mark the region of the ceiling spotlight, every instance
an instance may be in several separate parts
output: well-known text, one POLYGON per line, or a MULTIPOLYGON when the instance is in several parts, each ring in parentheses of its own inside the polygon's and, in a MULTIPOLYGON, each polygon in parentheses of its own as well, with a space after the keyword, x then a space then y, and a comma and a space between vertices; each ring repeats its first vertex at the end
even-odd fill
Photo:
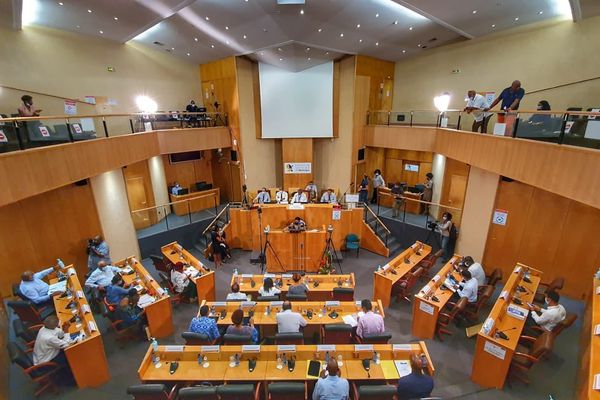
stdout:
POLYGON ((473 9, 472 14, 477 14, 478 10, 474 10, 473 9))
POLYGON ((515 21, 519 21, 519 17, 515 17, 514 21, 515 19, 515 21))
POLYGON ((403 55, 405 52, 406 54, 406 50, 402 50, 403 55))
POLYGON ((263 28, 263 30, 262 28, 263 32, 266 32, 264 33, 268 32, 267 28, 263 28))
POLYGON ((175 50, 174 46, 173 48, 172 46, 171 50, 175 50))
POLYGON ((263 55, 264 55, 264 52, 262 51, 258 54, 263 55))
POLYGON ((362 43, 363 39, 359 39, 359 43, 362 43))
POLYGON ((398 23, 398 21, 396 20, 392 23, 395 25, 399 24, 398 23))
POLYGON ((211 48, 215 48, 215 45, 213 44, 211 44, 211 48))
POLYGON ((310 59, 312 58, 308 57, 308 61, 312 60, 310 59))
POLYGON ((497 26, 494 24, 492 24, 491 27, 494 28, 497 26))
POLYGON ((229 27, 227 26, 224 28, 227 30, 229 30, 229 27))
POLYGON ((379 13, 378 12, 375 16, 377 19, 379 17, 379 13))
POLYGON ((88 13, 92 13, 92 10, 90 9, 87 10, 88 13))
POLYGON ((62 2, 57 3, 61 6, 62 6, 65 4, 62 2))
POLYGON ((226 40, 226 44, 228 44, 229 46, 230 42, 229 40, 228 40, 226 40))
POLYGON ((282 52, 283 51, 282 48, 278 48, 278 51, 282 52))
POLYGON ((418 47, 422 47, 422 44, 418 44, 418 47))
POLYGON ((304 10, 302 8, 300 11, 301 16, 302 15, 304 14, 304 10))
POLYGON ((340 37, 344 37, 344 34, 342 33, 340 33, 340 37))
POLYGON ((118 17, 114 17, 114 20, 117 21, 120 19, 118 17))
POLYGON ((322 28, 320 28, 319 27, 318 32, 322 32, 322 28))
POLYGON ((409 31, 412 31, 413 29, 413 28, 411 25, 409 28, 409 31))
POLYGON ((197 39, 195 36, 194 41, 198 42, 198 37, 197 39))
POLYGON ((80 25, 77 25, 76 28, 79 29, 80 27, 80 25))
POLYGON ((243 39, 246 39, 248 37, 245 35, 243 35, 243 39))
POLYGON ((310 47, 308 47, 307 46, 306 51, 310 51, 310 47))
POLYGON ((539 11, 538 14, 541 15, 543 14, 543 11, 539 11))
POLYGON ((102 34, 104 33, 103 30, 99 30, 99 33, 102 34))
POLYGON ((378 46, 379 46, 379 42, 376 42, 375 45, 378 46))
POLYGON ((209 21, 210 19, 207 15, 205 18, 206 21, 209 21))
POLYGON ((280 58, 279 61, 283 61, 283 58, 280 58))
POLYGON ((187 54, 186 52, 187 56, 188 56, 192 55, 188 52, 187 54))
POLYGON ((325 52, 325 55, 329 55, 329 52, 325 52))
POLYGON ((356 28, 360 28, 360 26, 362 25, 358 24, 357 23, 356 28))

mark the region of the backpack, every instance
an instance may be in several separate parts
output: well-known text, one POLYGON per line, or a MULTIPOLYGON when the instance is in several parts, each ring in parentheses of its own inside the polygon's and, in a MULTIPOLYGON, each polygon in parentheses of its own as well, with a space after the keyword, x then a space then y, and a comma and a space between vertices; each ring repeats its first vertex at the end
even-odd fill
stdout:
POLYGON ((458 230, 455 225, 455 224, 452 223, 451 226, 449 233, 449 236, 450 240, 456 240, 458 235, 458 230))

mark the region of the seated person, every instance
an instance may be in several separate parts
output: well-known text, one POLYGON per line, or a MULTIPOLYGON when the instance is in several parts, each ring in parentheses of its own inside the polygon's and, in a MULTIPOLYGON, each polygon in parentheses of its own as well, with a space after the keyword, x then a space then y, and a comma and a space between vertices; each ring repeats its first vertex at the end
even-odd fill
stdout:
MULTIPOLYGON (((22 279, 19 288, 21 294, 37 306, 51 304, 51 297, 49 294, 49 285, 42 280, 51 273, 55 273, 59 271, 59 265, 54 266, 36 273, 30 271, 26 271, 21 275, 22 279)), ((58 295, 62 293, 56 293, 52 295, 58 295)))
POLYGON ((129 285, 124 285, 124 281, 120 274, 113 275, 113 277, 110 285, 106 287, 106 301, 110 304, 118 305, 121 299, 128 295, 129 291, 129 285))
POLYGON ((349 382, 344 378, 340 377, 341 373, 337 361, 332 357, 327 364, 326 370, 321 371, 321 376, 317 381, 314 388, 312 396, 312 400, 349 400, 349 382))
POLYGON ((461 260, 461 265, 468 269, 471 274, 471 276, 477 280, 479 286, 483 286, 487 284, 487 279, 485 273, 481 264, 479 263, 475 263, 471 256, 466 256, 461 260))
POLYGON ((182 189, 182 188, 178 182, 175 182, 174 186, 171 189, 171 194, 176 195, 178 195, 180 190, 182 189))
POLYGON ((185 274, 184 269, 184 264, 181 262, 177 262, 173 267, 171 271, 170 276, 171 282, 176 293, 180 294, 188 299, 193 302, 197 300, 197 292, 195 283, 185 274))
POLYGON ((72 374, 67 360, 63 350, 69 346, 71 342, 67 332, 70 326, 68 321, 65 321, 59 329, 59 319, 54 315, 49 315, 43 322, 43 327, 38 331, 33 350, 33 364, 37 365, 48 362, 54 362, 61 366, 66 378, 65 381, 73 381, 72 374))
POLYGON ((225 334, 246 335, 251 335, 253 344, 258 344, 258 332, 254 326, 253 318, 250 318, 249 325, 242 325, 244 314, 243 309, 237 309, 231 314, 231 319, 233 324, 228 327, 225 334))
POLYGON ((322 194, 320 201, 322 203, 337 203, 337 198, 333 190, 333 189, 330 188, 322 194))
POLYGON ((400 378, 397 385, 398 396, 397 400, 409 400, 430 397, 434 386, 433 378, 425 373, 426 369, 422 362, 422 358, 415 354, 411 354, 410 359, 412 372, 410 374, 400 378))
POLYGON ((146 323, 144 310, 138 306, 139 298, 140 297, 136 289, 133 288, 129 290, 129 295, 120 300, 116 313, 117 319, 122 321, 120 329, 123 329, 135 325, 141 333, 146 323))
POLYGON ((207 335, 212 342, 220 336, 216 321, 212 318, 208 317, 209 313, 209 308, 207 305, 203 305, 200 309, 199 316, 192 318, 188 331, 190 332, 202 334, 207 335))
POLYGON ((364 314, 358 318, 358 321, 356 331, 356 335, 361 338, 364 338, 366 336, 383 334, 385 330, 384 321, 382 315, 376 314, 372 311, 372 304, 371 300, 367 299, 362 299, 361 304, 362 310, 364 314))
POLYGON ((278 188, 276 194, 276 203, 279 204, 288 204, 289 196, 288 198, 288 193, 280 188, 278 188))
MULTIPOLYGON (((544 125, 552 121, 552 115, 548 114, 534 114, 528 119, 527 123, 535 124, 544 125)), ((537 105, 537 110, 542 111, 550 111, 551 109, 549 102, 545 100, 541 100, 537 105)))
POLYGON ((304 283, 300 281, 302 278, 300 274, 296 273, 294 273, 292 278, 294 283, 288 288, 288 294, 295 295, 306 295, 309 290, 308 286, 304 283))
POLYGON ((276 287, 274 287, 274 284, 272 278, 268 277, 264 279, 263 284, 259 289, 258 292, 260 296, 275 296, 279 295, 281 291, 276 287))
POLYGON ((306 229, 306 224, 300 217, 296 217, 292 223, 288 226, 290 232, 291 231, 297 232, 300 231, 305 231, 306 229))
POLYGON ((263 204, 268 203, 271 201, 269 193, 265 187, 264 186, 255 198, 254 197, 253 203, 263 204))
POLYGON ((456 292, 454 296, 458 296, 461 298, 466 297, 469 303, 475 303, 477 300, 477 295, 478 283, 476 279, 472 277, 471 273, 467 270, 463 269, 461 272, 461 276, 463 277, 463 281, 455 286, 456 292))
POLYGON ((531 311, 526 321, 526 325, 531 326, 536 324, 547 331, 552 331, 555 327, 555 326, 566 318, 566 310, 560 303, 559 305, 560 295, 555 291, 550 291, 546 293, 545 300, 547 307, 544 309, 536 305, 527 306, 531 311))
POLYGON ((103 289, 108 286, 112 283, 112 279, 114 275, 120 273, 120 268, 110 265, 109 265, 104 261, 100 261, 98 264, 98 268, 93 271, 85 282, 85 286, 88 287, 98 289, 103 289))
POLYGON ((308 202, 308 198, 306 192, 305 193, 302 189, 298 189, 298 190, 293 196, 291 202, 291 204, 302 203, 306 203, 308 202))
POLYGON ((307 325, 307 323, 300 313, 294 312, 292 310, 291 302, 287 300, 282 303, 282 311, 276 314, 276 318, 279 333, 300 333, 300 327, 303 327, 307 325))
POLYGON ((231 293, 227 294, 226 301, 232 301, 239 300, 246 301, 248 296, 244 293, 240 292, 240 288, 238 283, 234 283, 231 287, 231 293))
POLYGON ((318 191, 318 189, 316 185, 313 181, 310 181, 307 185, 304 190, 307 192, 310 199, 310 200, 314 200, 316 198, 318 191))

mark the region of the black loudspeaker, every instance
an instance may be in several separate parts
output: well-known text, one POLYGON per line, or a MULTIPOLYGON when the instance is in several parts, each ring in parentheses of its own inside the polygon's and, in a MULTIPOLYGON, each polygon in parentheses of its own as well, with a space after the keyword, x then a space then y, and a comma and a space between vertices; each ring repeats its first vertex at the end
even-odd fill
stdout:
POLYGON ((503 176, 501 176, 502 181, 508 182, 512 182, 515 181, 511 178, 503 176))
POLYGON ((238 160, 237 153, 237 151, 233 150, 230 151, 230 155, 231 161, 233 161, 234 162, 238 160))
POLYGON ((365 156, 365 149, 359 149, 358 152, 358 161, 360 161, 364 160, 365 156))
POLYGON ((88 185, 88 180, 86 179, 78 181, 74 182, 75 186, 84 186, 88 185))

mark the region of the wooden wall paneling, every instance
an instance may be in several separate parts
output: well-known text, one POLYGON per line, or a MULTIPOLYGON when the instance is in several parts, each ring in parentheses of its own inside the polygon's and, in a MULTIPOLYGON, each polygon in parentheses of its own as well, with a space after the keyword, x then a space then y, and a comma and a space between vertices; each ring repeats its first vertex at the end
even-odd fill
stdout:
POLYGON ((354 163, 357 162, 357 158, 358 150, 365 147, 364 126, 366 122, 366 114, 369 109, 370 78, 365 76, 356 76, 354 80, 354 110, 352 127, 352 144, 352 159, 354 163))
POLYGON ((231 202, 242 198, 235 198, 234 189, 240 187, 239 178, 240 171, 239 170, 239 165, 234 164, 231 160, 229 148, 224 151, 224 158, 213 157, 210 164, 212 171, 212 182, 214 187, 219 187, 221 191, 221 202, 231 202))
POLYGON ((262 117, 261 106, 260 89, 260 85, 259 68, 258 63, 252 61, 252 69, 253 91, 254 104, 255 124, 255 134, 256 138, 261 139, 262 137, 262 117))
POLYGON ((212 128, 190 128, 182 130, 164 130, 156 131, 157 138, 160 149, 160 154, 167 154, 198 150, 207 150, 231 147, 232 141, 228 127, 214 127, 212 128))
MULTIPOLYGON (((307 138, 309 139, 282 139, 282 153, 283 163, 294 162, 309 162, 313 163, 313 139, 307 138)), ((314 164, 310 174, 289 174, 283 173, 283 185, 286 189, 293 188, 304 188, 308 182, 314 179, 314 164)))
POLYGON ((332 112, 333 120, 333 137, 335 138, 339 137, 339 119, 340 97, 340 60, 334 62, 333 67, 333 108, 332 112))
MULTIPOLYGON (((123 168, 123 173, 125 181, 129 206, 131 211, 152 207, 156 205, 155 201, 150 173, 147 161, 142 161, 137 163, 131 164, 123 168)), ((136 229, 144 228, 152 225, 156 223, 158 219, 156 210, 150 210, 131 214, 136 229)))
MULTIPOLYGON (((385 152, 383 148, 366 147, 365 152, 365 170, 370 179, 373 177, 373 173, 375 169, 380 169, 384 178, 387 182, 385 167, 385 152)), ((369 187, 370 191, 371 191, 372 187, 369 187)))
MULTIPOLYGON (((440 199, 440 203, 449 206, 459 208, 463 208, 466 192, 466 185, 467 185, 470 166, 464 163, 448 158, 447 157, 445 166, 442 190, 440 199)), ((454 223, 458 226, 460 226, 461 213, 457 211, 451 211, 454 223)))
POLYGON ((384 167, 385 171, 384 179, 386 180, 386 183, 400 182, 404 180, 402 179, 403 171, 403 160, 401 159, 390 158, 386 158, 384 167))
POLYGON ((200 160, 170 164, 168 155, 163 155, 163 163, 165 170, 165 174, 168 185, 172 185, 174 182, 178 182, 182 187, 190 189, 190 192, 195 191, 195 183, 198 182, 204 181, 208 183, 213 183, 212 167, 213 151, 204 151, 204 157, 200 160))

